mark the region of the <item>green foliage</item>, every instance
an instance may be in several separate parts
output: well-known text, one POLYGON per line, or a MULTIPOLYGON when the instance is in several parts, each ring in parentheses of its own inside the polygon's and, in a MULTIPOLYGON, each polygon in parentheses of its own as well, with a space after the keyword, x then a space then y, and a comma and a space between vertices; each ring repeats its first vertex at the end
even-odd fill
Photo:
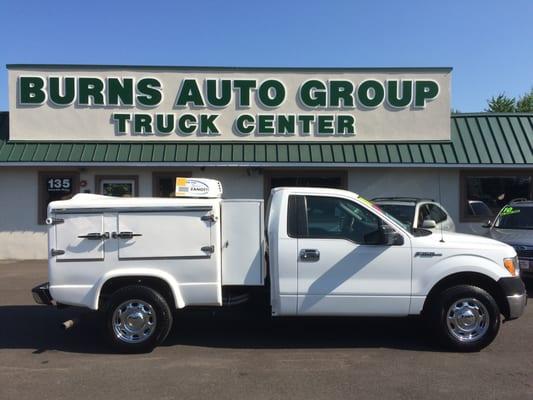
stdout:
POLYGON ((520 97, 516 104, 516 111, 518 112, 522 112, 526 113, 529 112, 533 112, 533 88, 528 92, 530 93, 526 93, 521 97, 520 97))
POLYGON ((507 113, 519 112, 522 113, 529 113, 533 112, 533 88, 528 92, 527 92, 521 96, 517 99, 506 96, 504 92, 495 97, 491 97, 487 102, 489 107, 484 110, 488 112, 507 113))
POLYGON ((515 98, 507 97, 504 93, 500 93, 497 97, 492 97, 488 101, 488 107, 485 111, 491 112, 504 113, 511 113, 516 111, 516 102, 515 98))

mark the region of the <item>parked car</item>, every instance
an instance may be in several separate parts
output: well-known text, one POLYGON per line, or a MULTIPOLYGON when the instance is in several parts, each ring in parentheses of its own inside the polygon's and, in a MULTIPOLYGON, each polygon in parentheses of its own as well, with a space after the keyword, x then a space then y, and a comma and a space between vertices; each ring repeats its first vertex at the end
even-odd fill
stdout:
POLYGON ((468 200, 468 210, 469 214, 474 216, 491 217, 493 216, 493 213, 486 203, 480 200, 468 200))
POLYGON ((519 260, 519 265, 521 272, 524 276, 529 276, 533 277, 533 201, 525 199, 514 199, 502 208, 496 217, 493 222, 489 221, 483 226, 489 229, 488 236, 494 239, 501 241, 514 247, 517 253, 519 260))
POLYGON ((409 227, 409 229, 423 228, 433 231, 437 230, 455 231, 455 225, 451 217, 442 205, 431 199, 427 199, 411 197, 380 197, 372 199, 372 202, 378 205, 384 211, 391 215, 398 220, 409 227))
POLYGON ((118 349, 129 352, 148 351, 164 340, 171 328, 175 309, 201 307, 228 308, 253 299, 258 312, 269 312, 273 317, 288 316, 397 316, 422 315, 434 331, 433 336, 450 348, 461 351, 479 350, 492 342, 500 328, 501 314, 508 320, 522 316, 527 299, 524 283, 517 274, 516 250, 506 244, 484 237, 447 232, 437 235, 422 229, 412 231, 368 201, 354 193, 337 189, 286 187, 272 189, 266 214, 261 200, 223 199, 221 183, 212 180, 178 177, 176 193, 182 198, 121 198, 80 193, 70 200, 53 202, 48 206, 49 282, 34 288, 33 293, 37 303, 80 306, 102 311, 108 339, 118 349))

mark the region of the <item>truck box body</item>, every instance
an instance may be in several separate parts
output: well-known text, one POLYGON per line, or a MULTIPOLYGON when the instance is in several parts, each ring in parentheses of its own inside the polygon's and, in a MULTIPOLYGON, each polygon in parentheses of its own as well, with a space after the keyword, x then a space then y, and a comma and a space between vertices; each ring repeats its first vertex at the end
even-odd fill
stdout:
POLYGON ((116 198, 84 194, 75 196, 72 200, 51 203, 49 210, 50 288, 52 296, 59 302, 97 308, 97 293, 102 284, 114 274, 128 274, 132 276, 151 276, 153 269, 165 274, 173 283, 172 287, 179 307, 190 305, 222 305, 222 285, 262 285, 264 278, 263 245, 263 206, 261 200, 241 200, 237 201, 205 198, 148 199, 130 198, 116 198))

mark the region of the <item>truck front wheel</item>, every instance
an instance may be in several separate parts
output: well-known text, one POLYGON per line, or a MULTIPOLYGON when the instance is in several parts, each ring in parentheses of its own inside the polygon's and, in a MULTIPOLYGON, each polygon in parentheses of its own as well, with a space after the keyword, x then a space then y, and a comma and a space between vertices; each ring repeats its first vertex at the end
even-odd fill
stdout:
POLYGON ((149 352, 156 346, 164 341, 172 327, 172 313, 165 299, 156 291, 146 286, 137 285, 123 287, 112 294, 106 312, 106 322, 107 334, 113 347, 118 351, 130 353, 149 352))
POLYGON ((433 303, 430 313, 430 322, 442 344, 453 350, 460 351, 478 351, 487 346, 493 341, 499 331, 500 323, 500 311, 494 298, 486 291, 478 287, 469 285, 458 285, 444 290, 433 303))

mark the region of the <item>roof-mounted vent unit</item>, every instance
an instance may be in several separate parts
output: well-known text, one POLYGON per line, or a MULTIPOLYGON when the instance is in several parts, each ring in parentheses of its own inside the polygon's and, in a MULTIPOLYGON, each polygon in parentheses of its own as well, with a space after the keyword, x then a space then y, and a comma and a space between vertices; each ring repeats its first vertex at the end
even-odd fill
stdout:
POLYGON ((175 197, 190 197, 213 198, 220 198, 223 192, 221 183, 219 181, 211 179, 195 178, 186 178, 176 177, 176 184, 175 197))

